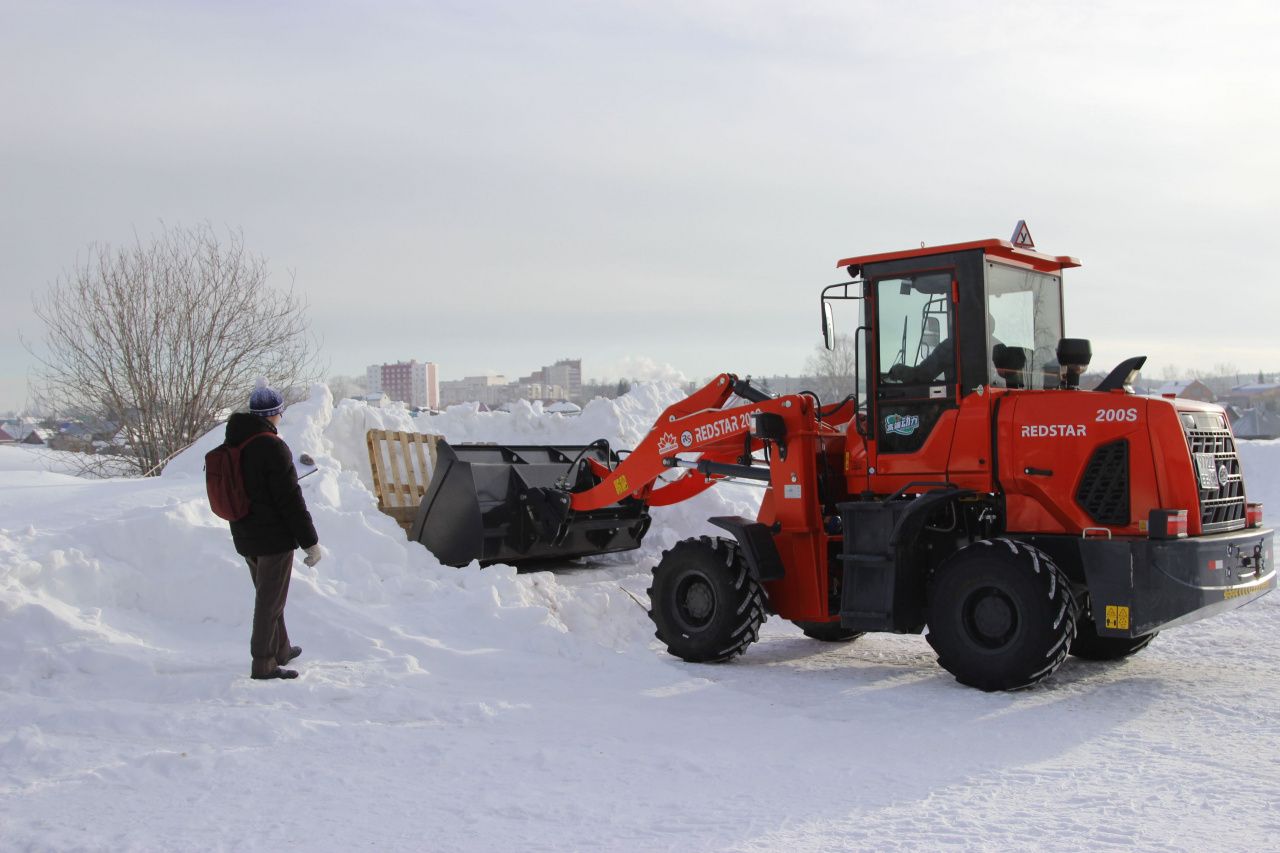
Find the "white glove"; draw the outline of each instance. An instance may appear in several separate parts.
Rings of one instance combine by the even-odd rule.
[[[309,567],[312,567],[322,559],[322,553],[318,543],[304,549],[306,555],[303,560],[304,564]]]

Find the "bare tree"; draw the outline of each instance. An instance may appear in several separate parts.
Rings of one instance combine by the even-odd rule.
[[[362,375],[335,375],[326,380],[335,399],[361,396],[367,393],[367,378]]]
[[[1239,369],[1235,363],[1231,362],[1224,363],[1216,363],[1213,369],[1215,377],[1217,377],[1219,386],[1225,391],[1229,390],[1233,387],[1243,384],[1241,378]]]
[[[819,344],[806,363],[805,372],[813,377],[816,385],[814,389],[824,404],[836,402],[855,392],[855,369],[857,362],[857,352],[853,337],[848,335],[836,335],[830,350]]]
[[[60,412],[111,418],[123,427],[137,474],[155,474],[171,456],[217,424],[231,410],[244,404],[256,376],[265,376],[277,389],[297,388],[316,373],[304,302],[291,289],[281,292],[269,287],[265,260],[246,251],[241,233],[232,232],[222,241],[208,223],[189,228],[167,226],[153,241],[115,249],[103,243],[90,246],[87,257],[35,299],[35,313],[45,325],[43,352],[28,346],[40,364],[34,384],[49,406]]]

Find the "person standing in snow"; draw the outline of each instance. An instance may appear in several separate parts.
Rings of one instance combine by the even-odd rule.
[[[294,549],[304,549],[306,566],[314,566],[321,558],[318,537],[298,483],[291,450],[278,435],[277,427],[284,409],[283,397],[260,378],[250,396],[248,413],[234,413],[227,422],[225,443],[236,446],[257,434],[268,433],[244,445],[240,458],[243,481],[251,506],[248,516],[229,523],[235,547],[247,562],[256,592],[250,649],[252,657],[251,677],[255,679],[296,679],[298,672],[282,667],[301,653],[301,648],[290,644],[283,616],[293,565]]]

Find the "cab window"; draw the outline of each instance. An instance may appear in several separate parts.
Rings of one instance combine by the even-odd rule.
[[[956,405],[954,389],[946,388],[956,382],[956,345],[952,296],[952,275],[949,270],[882,279],[875,283],[878,375],[875,409],[875,434],[880,453],[913,453],[921,448],[944,411]]]
[[[1059,370],[1056,360],[1056,347],[1063,334],[1061,304],[1061,283],[1058,277],[988,261],[986,275],[988,381],[996,387],[1039,389],[1057,387]]]
[[[946,271],[880,280],[877,284],[878,361],[881,381],[906,384],[928,384],[953,380],[955,364],[951,306],[951,274]]]

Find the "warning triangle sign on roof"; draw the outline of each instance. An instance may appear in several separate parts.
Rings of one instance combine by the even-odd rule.
[[[1028,229],[1025,220],[1019,220],[1016,225],[1011,240],[1012,244],[1016,247],[1028,249],[1034,249],[1034,242]]]

